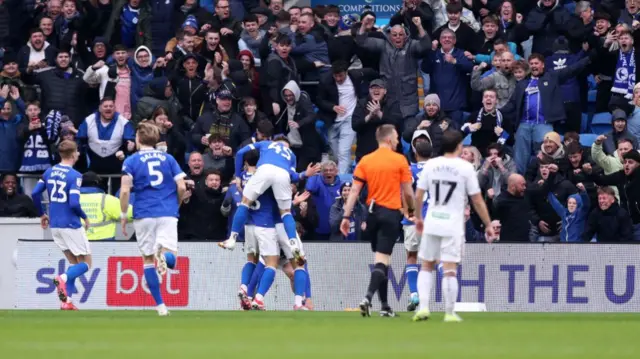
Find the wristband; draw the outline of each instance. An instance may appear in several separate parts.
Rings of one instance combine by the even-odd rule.
[[[350,220],[351,219],[350,216],[343,216],[343,219]]]
[[[122,212],[120,218],[123,219],[128,219],[128,214],[126,212]]]

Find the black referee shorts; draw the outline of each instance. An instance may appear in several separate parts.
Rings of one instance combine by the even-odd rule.
[[[368,214],[366,229],[363,234],[363,239],[371,242],[371,247],[373,252],[378,252],[384,254],[391,255],[394,247],[401,233],[401,227],[402,213],[398,210],[394,210],[379,206],[374,205],[373,212]]]

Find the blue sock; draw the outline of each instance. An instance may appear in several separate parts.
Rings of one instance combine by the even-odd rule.
[[[261,261],[259,261],[252,275],[248,285],[247,288],[247,296],[251,297],[255,297],[256,288],[261,279],[266,267],[264,263]]]
[[[260,284],[258,288],[258,294],[262,295],[264,297],[270,288],[274,281],[276,272],[275,268],[271,267],[266,267],[264,272],[260,280]]]
[[[71,279],[68,278],[66,282],[66,287],[67,295],[70,299],[74,293],[75,295],[76,290],[75,285],[75,278]]]
[[[247,285],[248,285],[251,280],[254,271],[256,267],[256,264],[252,262],[247,262],[243,267],[241,275],[241,284],[246,286]]]
[[[238,206],[234,215],[231,227],[231,233],[240,233],[245,225],[249,215],[249,207],[241,203]]]
[[[176,256],[171,252],[164,252],[165,260],[166,258],[167,267],[171,269],[174,269],[176,264]]]
[[[418,266],[417,264],[407,264],[406,267],[405,271],[409,288],[411,294],[416,293],[417,293],[417,279],[419,271]]]
[[[156,305],[160,305],[164,303],[161,294],[159,281],[154,264],[144,264],[144,275],[147,282],[147,285],[152,296],[156,304]]]
[[[82,262],[77,264],[76,264],[69,267],[66,272],[67,278],[67,282],[72,282],[78,277],[85,273],[89,270],[89,267],[87,263]]]
[[[282,215],[282,219],[285,230],[286,233],[289,239],[293,239],[297,238],[296,225],[295,221],[291,213],[286,213]]]
[[[307,263],[305,263],[305,268],[306,278],[305,297],[307,298],[311,298],[311,286],[310,277],[308,269]]]
[[[294,272],[294,294],[297,296],[304,296],[306,287],[307,285],[307,276],[306,271],[302,268],[297,268]]]

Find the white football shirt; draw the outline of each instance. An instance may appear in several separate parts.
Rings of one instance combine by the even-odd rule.
[[[440,157],[427,161],[417,182],[417,188],[427,191],[430,195],[428,202],[428,207],[424,222],[424,233],[435,236],[450,237],[464,235],[464,212],[468,197],[480,193],[480,189],[476,173],[472,164],[460,158],[451,158]]]

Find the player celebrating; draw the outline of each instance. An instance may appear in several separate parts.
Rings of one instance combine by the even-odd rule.
[[[409,304],[406,311],[415,311],[419,302],[419,298],[417,290],[417,280],[419,269],[417,262],[417,254],[420,243],[420,235],[416,234],[415,226],[413,222],[405,216],[402,220],[404,236],[404,244],[407,254],[407,263],[405,271],[410,292]],[[413,180],[414,186],[418,180],[421,172],[427,160],[431,157],[432,149],[431,141],[428,132],[424,130],[419,130],[414,133],[412,140],[412,148],[416,162],[410,163],[410,168]],[[423,216],[425,215],[427,206],[427,201],[422,209]]]
[[[62,310],[77,310],[70,297],[75,290],[75,280],[90,269],[91,261],[91,252],[85,230],[89,228],[89,221],[80,204],[80,189],[82,182],[82,175],[73,168],[79,157],[76,142],[65,140],[60,143],[58,148],[61,159],[60,163],[48,169],[33,190],[32,198],[41,216],[41,223],[43,230],[50,226],[53,240],[63,252],[68,261],[72,264],[65,273],[58,276],[54,279]],[[48,194],[51,218],[46,213],[42,214],[42,205],[41,196],[46,188]],[[80,219],[84,219],[84,229],[83,227]]]
[[[136,201],[133,212],[134,226],[139,248],[143,256],[144,268],[144,275],[150,292],[156,304],[156,310],[161,317],[169,314],[161,295],[158,275],[163,276],[168,268],[175,268],[178,247],[177,228],[179,206],[184,196],[186,190],[185,179],[186,175],[172,156],[154,148],[159,139],[159,129],[154,125],[142,122],[138,125],[136,136],[136,145],[139,151],[126,159],[123,164],[122,173],[122,182],[120,192],[120,200],[122,212],[121,219],[123,232],[126,236],[127,212],[130,194],[133,189]],[[154,266],[154,256],[157,264],[157,274]]]
[[[434,279],[433,271],[437,260],[442,261],[444,274],[442,281],[445,303],[445,322],[459,322],[463,320],[453,311],[458,292],[457,265],[461,262],[462,248],[465,238],[465,225],[464,212],[468,195],[470,196],[475,210],[484,223],[488,241],[492,242],[495,236],[489,215],[479,187],[477,176],[472,165],[459,157],[462,151],[462,134],[456,130],[443,134],[442,149],[444,156],[433,159],[426,163],[418,181],[415,202],[418,209],[422,207],[426,190],[430,194],[428,207],[424,222],[420,210],[416,214],[416,231],[423,234],[420,248],[419,257],[423,260],[418,279],[418,287],[420,308],[413,318],[414,321],[427,320],[430,315],[429,306],[430,294]]]
[[[252,203],[270,187],[276,200],[283,223],[293,252],[297,258],[300,254],[300,250],[297,246],[295,221],[291,213],[291,174],[295,173],[296,163],[296,157],[290,149],[287,137],[277,135],[274,141],[263,141],[245,146],[237,152],[235,164],[236,178],[240,178],[243,162],[243,155],[250,150],[258,150],[260,155],[256,172],[247,183],[243,191],[243,198],[235,213],[229,239],[222,244],[226,249],[233,249],[239,232],[245,224],[249,215],[249,209]]]

